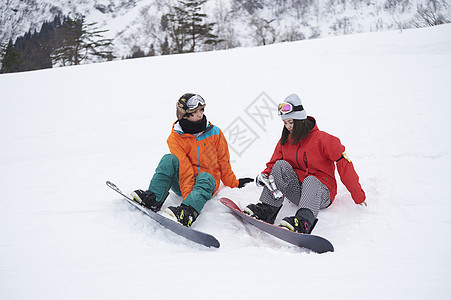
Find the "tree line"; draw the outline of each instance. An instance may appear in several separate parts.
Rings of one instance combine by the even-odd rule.
[[[308,0],[233,0],[221,5],[221,1],[205,6],[208,11],[208,22],[204,13],[197,17],[190,9],[190,4],[200,10],[200,5],[209,1],[163,0],[153,2],[142,8],[134,24],[133,30],[120,32],[115,38],[118,43],[129,47],[133,57],[160,55],[197,51],[219,50],[245,46],[256,46],[310,39],[331,35],[340,35],[361,32],[412,28],[430,26],[451,22],[451,10],[444,0],[417,0],[424,4],[418,4],[412,0],[388,0],[382,1],[354,0],[330,0],[326,1]],[[203,40],[189,39],[190,35],[185,33],[189,31],[190,19],[201,20],[201,24],[210,29],[205,33],[214,35],[213,39],[200,35]],[[367,21],[360,11],[364,11],[372,19]],[[356,11],[355,16],[349,16],[350,10]],[[389,14],[390,18],[379,17]]]
[[[78,65],[83,61],[89,58],[93,60],[112,60],[114,57],[112,53],[112,39],[104,38],[102,34],[107,30],[99,30],[96,23],[87,23],[84,16],[79,15],[73,18],[56,16],[52,22],[44,22],[39,31],[32,32],[30,31],[23,36],[17,38],[15,42],[11,40],[6,45],[2,45],[2,56],[0,73],[7,73],[27,71],[49,68],[56,66]]]
[[[165,0],[152,2],[148,7],[141,10],[136,22],[140,29],[136,32],[121,32],[116,37],[116,42],[130,47],[129,55],[122,59],[159,55],[163,55],[231,48],[242,46],[241,37],[245,36],[244,42],[250,45],[264,45],[280,42],[317,38],[322,35],[320,27],[326,21],[330,31],[336,34],[347,34],[355,32],[353,20],[347,17],[340,17],[340,12],[350,8],[359,9],[369,5],[366,0],[329,0],[327,5],[320,7],[317,0],[254,0],[233,0],[230,7],[224,8],[220,5],[209,11],[210,16],[204,13],[203,9],[207,0]],[[91,62],[114,60],[112,39],[103,38],[106,30],[100,30],[95,23],[87,23],[84,16],[78,15],[74,17],[56,17],[53,21],[44,23],[39,31],[29,32],[13,41],[0,46],[1,73],[25,71]],[[444,0],[424,0],[425,5],[417,5],[417,14],[408,25],[401,18],[396,25],[401,28],[432,26],[451,22],[450,9]],[[386,0],[383,9],[390,12],[396,20],[396,14],[411,10],[414,5],[411,0]],[[383,29],[382,19],[378,19],[374,29]]]
[[[115,58],[112,51],[113,41],[102,36],[107,30],[99,30],[96,23],[86,23],[85,16],[67,17],[56,17],[53,21],[44,23],[39,31],[33,32],[27,32],[24,36],[17,38],[14,44],[11,39],[7,45],[2,45],[1,61],[2,65],[0,73],[6,73],[26,71],[50,68],[57,66],[77,65],[86,60],[108,61]],[[215,45],[222,41],[216,35],[212,33],[215,23],[207,22],[207,15],[201,12],[202,6],[207,0],[188,0],[180,1],[173,8],[172,13],[165,14],[161,19],[161,27],[167,34],[165,39],[159,46],[163,55],[198,51],[199,45]],[[156,55],[152,44],[150,50],[146,53],[138,47],[133,48],[132,55],[124,58],[132,58]]]

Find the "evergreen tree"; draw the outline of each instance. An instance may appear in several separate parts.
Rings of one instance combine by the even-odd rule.
[[[27,32],[24,36],[18,38],[13,45],[11,41],[6,48],[4,58],[4,66],[2,65],[2,72],[17,72],[35,70],[52,67],[49,52],[44,49],[41,45],[41,41],[38,33]]]
[[[187,0],[185,1],[179,0],[179,6],[173,6],[174,13],[166,15],[162,21],[162,28],[168,31],[171,38],[174,43],[174,47],[173,51],[176,53],[191,52],[195,52],[198,46],[203,45],[215,45],[220,42],[217,36],[212,33],[215,23],[208,23],[206,20],[208,15],[201,13],[202,5],[208,0]]]
[[[60,46],[54,51],[52,57],[54,62],[58,62],[64,65],[79,65],[84,60],[90,56],[108,60],[112,60],[114,57],[111,50],[112,43],[112,39],[103,38],[102,34],[108,30],[100,30],[96,27],[97,23],[85,23],[85,16],[79,16],[73,20],[68,17],[60,28],[61,42]]]
[[[0,43],[0,58],[3,58],[4,53],[5,55],[6,49],[6,48],[8,44],[4,43]]]
[[[131,56],[126,57],[126,59],[136,58],[145,57],[146,55],[145,53],[140,47],[136,46],[134,47],[133,47]]]
[[[155,56],[156,54],[153,42],[150,46],[149,52],[148,52],[147,56]]]
[[[39,70],[39,69],[52,68],[52,62],[50,56],[51,51],[47,46],[46,48],[47,40],[51,37],[41,38],[39,33],[35,32],[35,33],[28,32],[24,37],[19,38],[16,40],[15,47],[20,50],[22,63],[20,71]]]
[[[170,49],[169,45],[168,38],[166,35],[164,42],[160,44],[160,51],[162,55],[166,55],[170,54]]]
[[[44,22],[39,32],[28,32],[23,36],[17,38],[15,43],[9,42],[7,46],[3,46],[3,50],[0,54],[2,64],[1,73],[26,71],[52,67],[52,57],[55,62],[59,62],[63,65],[69,65],[78,64],[88,56],[97,57],[102,59],[111,60],[114,58],[109,48],[112,44],[111,39],[103,39],[101,33],[106,32],[99,30],[95,27],[95,23],[89,24],[85,24],[84,17],[80,17],[74,20],[66,18],[61,22],[61,17],[57,17],[51,22]]]
[[[7,43],[0,43],[0,62],[2,61],[5,54],[6,54],[6,50],[8,45]],[[1,68],[1,64],[0,66]]]
[[[4,55],[2,59],[2,67],[0,71],[0,73],[4,73],[19,72],[20,70],[21,60],[21,56],[19,52],[14,47],[14,46],[11,39],[6,47]]]
[[[162,29],[168,31],[168,32],[173,44],[172,48],[169,43],[167,36],[162,46],[162,52],[163,56],[165,51],[167,54],[174,53],[183,53],[187,42],[185,27],[185,16],[180,9],[175,9],[175,13],[169,14],[162,17]]]
[[[54,40],[56,28],[53,22],[44,22],[40,31],[33,33],[30,31],[23,36],[17,38],[13,45],[12,40],[5,49],[4,57],[5,59],[5,63],[4,68],[2,65],[2,72],[15,72],[35,70],[52,67],[52,61],[50,55],[54,47]]]

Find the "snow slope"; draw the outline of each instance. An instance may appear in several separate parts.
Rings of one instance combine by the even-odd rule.
[[[448,299],[450,291],[451,205],[446,189],[450,181],[451,125],[450,109],[451,57],[451,24],[432,28],[354,35],[224,51],[156,57],[13,74],[1,74],[0,154],[0,299],[173,299],[180,297],[203,299],[284,299],[288,298],[323,299]],[[340,137],[354,163],[367,197],[368,207],[356,206],[341,183],[335,204],[321,212],[315,234],[324,236],[334,244],[336,252],[320,255],[289,245],[240,222],[217,200],[221,195],[234,199],[242,206],[258,200],[260,189],[252,184],[240,190],[223,187],[206,206],[194,227],[217,236],[222,245],[219,249],[207,249],[166,231],[125,202],[104,184],[110,179],[126,192],[146,187],[161,156],[167,152],[166,140],[175,117],[175,101],[186,91],[199,92],[207,101],[206,116],[226,132],[231,150],[234,171],[239,177],[254,176],[264,168],[280,135],[282,124],[273,107],[291,92],[299,94],[309,115],[316,116],[319,128]],[[296,210],[291,204],[286,204],[278,219]],[[165,205],[180,203],[180,199],[171,193]]]

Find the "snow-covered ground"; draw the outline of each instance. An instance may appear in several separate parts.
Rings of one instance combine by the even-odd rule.
[[[446,189],[451,179],[451,115],[451,24],[432,28],[355,35],[225,51],[157,57],[5,75],[0,75],[0,299],[173,299],[181,297],[192,299],[447,299],[450,293],[451,259],[451,203]],[[340,137],[354,163],[367,197],[368,207],[356,206],[341,182],[335,204],[321,212],[314,233],[331,240],[336,252],[319,255],[285,243],[239,221],[217,200],[221,196],[230,197],[242,206],[258,200],[260,189],[252,184],[240,190],[223,187],[207,205],[193,227],[212,234],[222,243],[220,249],[208,249],[167,231],[124,201],[104,184],[110,179],[126,192],[146,187],[161,156],[168,152],[166,140],[175,117],[175,101],[187,91],[199,92],[207,101],[206,116],[226,133],[231,151],[232,165],[237,176],[254,176],[263,170],[281,133],[282,124],[273,107],[291,92],[299,94],[309,115],[316,117],[319,128]],[[278,219],[295,211],[296,207],[286,204]],[[180,199],[171,193],[165,205],[180,203]]]

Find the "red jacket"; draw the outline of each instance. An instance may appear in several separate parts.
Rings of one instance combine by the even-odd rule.
[[[315,121],[315,125],[307,139],[301,141],[298,145],[293,145],[289,140],[282,146],[279,140],[271,159],[267,164],[267,168],[262,172],[269,175],[273,166],[277,160],[285,160],[292,166],[300,181],[303,182],[306,176],[313,175],[329,188],[331,201],[333,201],[337,193],[337,185],[335,177],[335,163],[336,163],[339,175],[341,180],[351,194],[354,201],[357,204],[363,203],[366,199],[365,194],[359,183],[359,178],[354,169],[352,162],[348,160],[344,152],[345,148],[337,137],[331,135],[318,129],[316,122],[313,117],[308,118]]]

